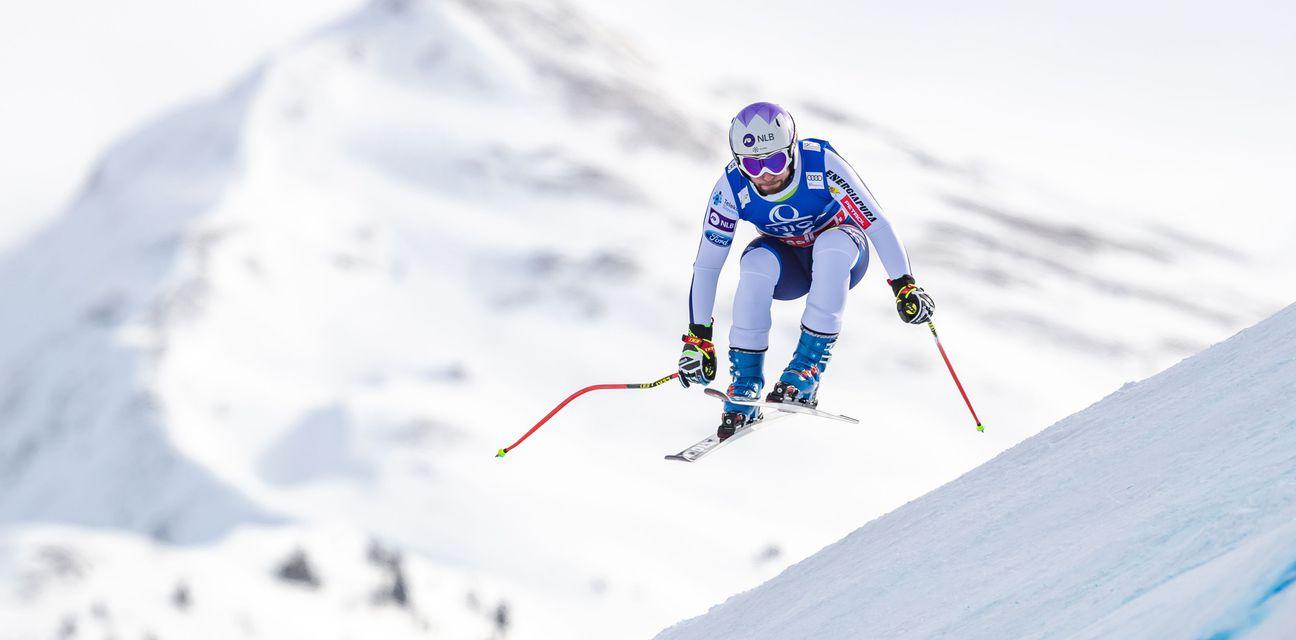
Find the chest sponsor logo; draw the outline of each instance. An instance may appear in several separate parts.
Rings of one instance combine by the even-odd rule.
[[[715,245],[722,247],[728,247],[732,242],[733,238],[709,229],[704,232],[706,240]]]
[[[796,236],[806,234],[814,225],[815,216],[802,214],[794,207],[785,203],[772,207],[769,214],[769,224],[765,225],[765,230],[769,233],[781,236]]]
[[[708,216],[708,222],[713,226],[727,232],[733,232],[736,227],[736,220],[727,217],[714,209],[710,209]]]
[[[805,175],[808,188],[821,190],[824,189],[824,176],[822,172],[807,172]]]
[[[743,187],[738,193],[737,196],[741,207],[747,207],[750,203],[750,195],[747,187]]]
[[[803,141],[802,146],[804,150],[815,151],[821,151],[822,149],[820,144],[816,142],[808,141]]]
[[[834,184],[830,188],[830,192],[839,199],[843,207],[862,228],[876,221],[876,216],[863,202],[856,191],[842,176],[831,170],[826,170],[826,176]]]

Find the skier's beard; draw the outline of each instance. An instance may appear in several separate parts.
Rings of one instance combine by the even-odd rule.
[[[777,175],[766,174],[749,179],[755,186],[758,192],[762,195],[768,195],[779,192],[786,187],[792,176],[795,168],[794,164],[790,162],[783,172]]]

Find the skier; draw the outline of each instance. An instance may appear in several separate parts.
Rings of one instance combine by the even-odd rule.
[[[749,221],[761,234],[741,252],[739,282],[734,299],[729,355],[732,382],[727,391],[731,398],[758,400],[764,385],[764,357],[767,349],[773,299],[792,300],[807,296],[799,341],[791,360],[766,398],[768,402],[793,402],[816,406],[818,385],[841,327],[846,293],[864,277],[870,254],[865,237],[870,238],[887,272],[901,319],[914,325],[928,321],[934,310],[933,300],[914,282],[905,248],[863,181],[826,140],[810,138],[798,140],[792,116],[774,103],[758,102],[743,108],[731,122],[728,139],[733,157],[709,197],[690,288],[689,329],[678,365],[680,383],[708,385],[716,376],[712,313],[720,271],[727,257],[738,220]],[[721,440],[762,418],[758,407],[726,401],[717,435]]]

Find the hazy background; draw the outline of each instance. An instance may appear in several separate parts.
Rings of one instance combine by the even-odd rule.
[[[753,78],[790,87],[831,88],[840,108],[865,112],[876,122],[903,121],[910,135],[953,156],[1010,166],[1116,211],[1133,207],[1172,215],[1185,209],[1218,211],[1224,235],[1230,221],[1272,225],[1269,240],[1296,233],[1292,215],[1255,218],[1253,211],[1280,208],[1296,161],[1296,40],[1289,34],[1296,8],[1284,2],[1021,2],[892,4],[837,1],[814,3],[812,11],[778,3],[665,1],[660,3],[578,2],[580,6],[630,36],[651,63],[700,85],[734,83]],[[361,3],[351,0],[200,3],[125,0],[120,2],[7,3],[0,8],[0,136],[5,151],[0,157],[0,247],[63,204],[105,144],[172,106],[221,89],[269,52]]]
[[[1076,410],[1264,318],[1294,298],[1296,233],[1285,192],[1296,158],[1290,9],[1282,6],[925,4],[917,7],[673,2],[636,5],[465,0],[383,0],[371,3],[4,5],[0,19],[0,573],[0,615],[22,612],[16,634],[82,624],[116,635],[320,637],[334,632],[416,638],[430,628],[519,638],[645,636],[766,579],[876,517],[962,474]],[[925,329],[900,324],[877,266],[856,291],[825,389],[833,408],[865,419],[856,431],[795,417],[691,467],[661,460],[714,428],[717,404],[679,387],[585,397],[504,462],[489,457],[562,397],[586,383],[651,380],[673,367],[702,206],[726,158],[723,130],[735,109],[758,98],[792,105],[804,136],[831,138],[868,182],[908,244],[917,276],[936,297],[942,334],[989,430],[976,434]],[[794,343],[799,303],[775,307],[775,362]],[[736,268],[723,273],[716,312],[722,349]],[[313,587],[292,569],[298,550],[323,580]],[[391,582],[404,575],[413,595],[396,607]]]
[[[111,3],[81,1],[45,3],[7,2],[0,6],[0,141],[0,247],[6,246],[63,205],[90,170],[93,162],[108,144],[176,106],[220,91],[274,50],[361,3],[351,0],[260,2],[245,0],[218,3],[129,0]]]

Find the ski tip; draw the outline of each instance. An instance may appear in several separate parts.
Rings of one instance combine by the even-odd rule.
[[[500,448],[497,452],[495,456],[497,458],[502,458],[507,454],[508,450],[504,448]]]

